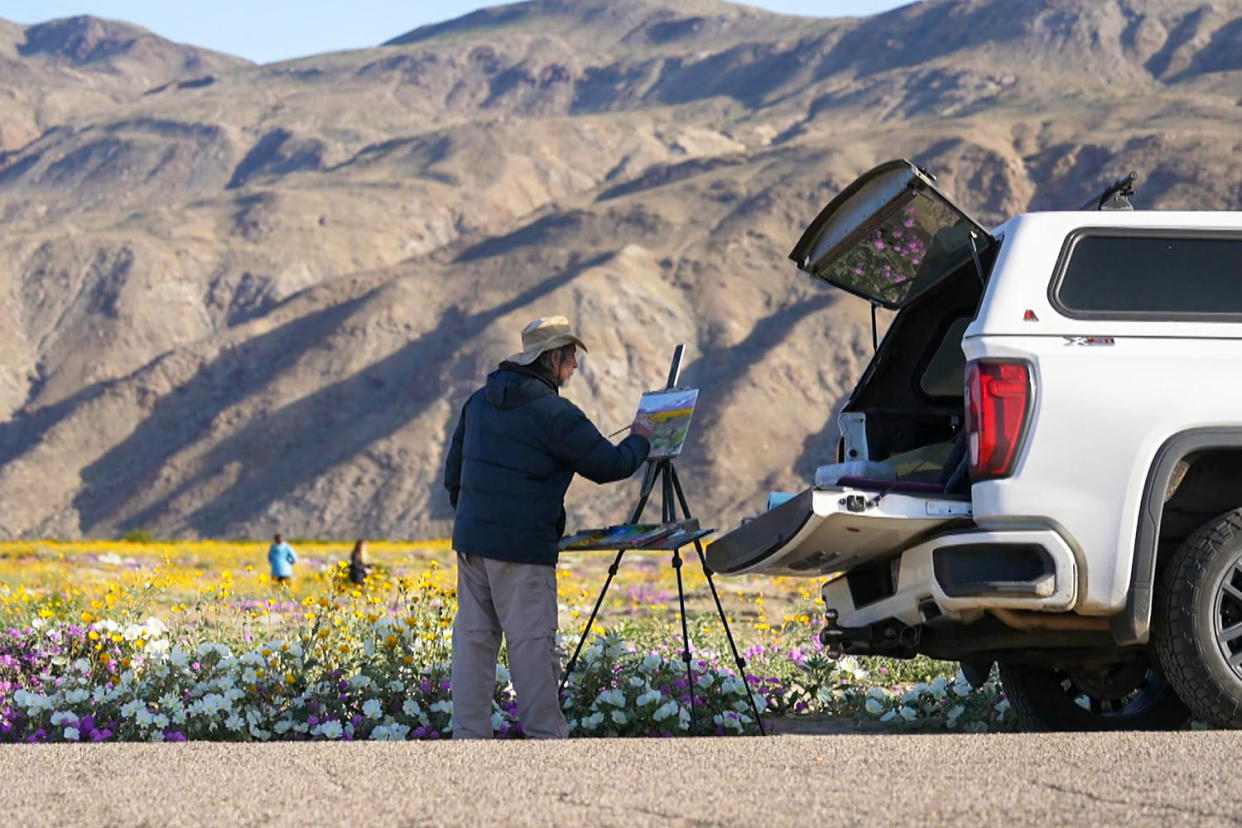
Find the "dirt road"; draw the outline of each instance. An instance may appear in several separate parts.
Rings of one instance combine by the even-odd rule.
[[[198,743],[172,745],[8,746],[0,749],[0,812],[10,825],[554,825],[704,825],[1011,824],[1242,825],[1242,774],[1237,774],[1237,733],[1185,732],[1173,734],[943,735],[783,735],[764,738],[657,740],[575,740],[566,742],[281,744],[241,745]]]

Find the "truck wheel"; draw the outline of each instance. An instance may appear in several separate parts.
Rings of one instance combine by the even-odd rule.
[[[998,664],[999,673],[1007,698],[1020,726],[1029,731],[1173,730],[1185,726],[1191,715],[1160,672],[1151,666],[1144,656],[1126,663],[1064,670],[1008,663]]]
[[[1153,637],[1159,660],[1174,687],[1198,717],[1215,726],[1225,728],[1242,728],[1242,508],[1213,519],[1190,536],[1176,551],[1164,569],[1153,607]]]

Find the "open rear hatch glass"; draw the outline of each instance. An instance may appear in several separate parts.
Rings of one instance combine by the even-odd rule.
[[[970,499],[937,493],[934,485],[898,484],[903,491],[839,486],[809,489],[713,541],[707,548],[707,562],[712,571],[727,574],[757,573],[808,577],[832,576],[872,561],[883,560],[904,549],[949,528],[970,522],[972,513]]]
[[[799,268],[842,289],[889,309],[900,309],[972,259],[978,259],[998,240],[949,200],[935,186],[932,177],[904,158],[880,165],[861,176],[832,200],[806,229],[789,256]]]

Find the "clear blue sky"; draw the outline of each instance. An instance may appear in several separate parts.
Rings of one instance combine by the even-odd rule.
[[[249,0],[0,0],[0,18],[25,25],[57,18],[85,14],[132,22],[170,39],[220,51],[259,62],[268,62],[336,50],[373,46],[421,25],[454,18],[483,6],[500,4],[479,0]],[[782,13],[826,17],[870,15],[906,4],[912,0],[751,0],[749,4]]]

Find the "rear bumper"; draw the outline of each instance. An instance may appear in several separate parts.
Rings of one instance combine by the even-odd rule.
[[[893,619],[912,627],[940,619],[969,623],[987,610],[997,609],[1063,612],[1073,609],[1077,596],[1078,568],[1071,549],[1054,530],[1017,530],[997,531],[975,530],[942,535],[907,549],[892,563],[891,588],[878,598],[874,589],[859,590],[848,575],[827,582],[821,590],[826,609],[835,610],[841,627],[862,627]]]

